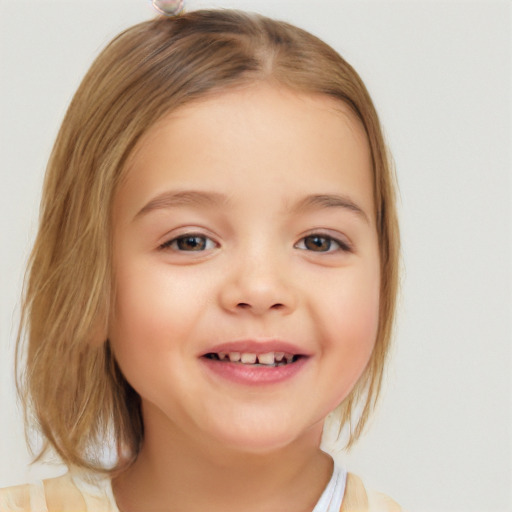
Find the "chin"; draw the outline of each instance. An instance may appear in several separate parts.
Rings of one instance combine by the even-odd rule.
[[[268,423],[262,428],[261,424],[256,426],[232,426],[229,431],[218,437],[218,445],[222,445],[235,452],[258,456],[264,456],[279,452],[290,447],[299,444],[306,444],[311,447],[315,447],[320,445],[322,430],[322,423],[303,429],[298,429],[288,425],[288,428],[283,428],[284,422],[279,425],[272,423]]]

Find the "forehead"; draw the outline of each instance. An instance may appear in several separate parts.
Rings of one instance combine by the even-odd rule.
[[[371,214],[373,210],[373,175],[370,152],[365,131],[360,121],[346,104],[325,95],[303,93],[267,84],[254,85],[220,93],[187,104],[170,113],[153,125],[140,140],[128,161],[126,171],[126,182],[120,189],[135,192],[144,200],[171,187],[186,188],[202,188],[221,192],[228,195],[240,192],[248,194],[263,181],[271,183],[268,194],[285,203],[288,196],[299,194],[310,187],[315,188],[311,192],[325,193],[334,187],[340,188],[336,192],[344,193],[348,189],[363,201]]]

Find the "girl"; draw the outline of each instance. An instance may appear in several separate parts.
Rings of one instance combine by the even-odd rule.
[[[22,323],[27,338],[21,393],[31,422],[35,421],[46,440],[39,457],[53,448],[71,470],[62,477],[0,491],[0,511],[245,511],[314,512],[400,510],[390,498],[366,490],[361,480],[340,468],[319,448],[325,419],[332,410],[350,445],[358,438],[378,396],[392,328],[396,293],[399,244],[393,180],[377,115],[367,92],[356,72],[329,46],[295,26],[236,11],[198,11],[185,14],[163,2],[156,5],[165,15],[131,28],[116,38],[95,61],[72,101],[52,153],[45,182],[39,232],[31,258]],[[104,453],[110,440],[116,454],[113,464]]]

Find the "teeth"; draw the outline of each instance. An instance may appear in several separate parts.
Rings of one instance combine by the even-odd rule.
[[[241,358],[241,354],[238,352],[230,352],[229,355],[229,360],[232,362],[239,362]]]
[[[280,352],[270,352],[262,354],[234,352],[219,352],[216,354],[218,361],[229,361],[233,363],[239,363],[252,365],[257,364],[268,366],[277,366],[294,362],[295,357],[293,354]]]
[[[275,361],[274,360],[274,352],[269,352],[271,353],[262,354],[258,355],[258,361],[260,364],[269,365],[273,365]]]
[[[245,364],[252,364],[256,363],[257,357],[257,355],[256,354],[248,353],[242,353],[241,356],[241,362]]]

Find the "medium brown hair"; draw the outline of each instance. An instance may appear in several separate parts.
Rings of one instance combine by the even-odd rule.
[[[351,425],[348,444],[358,438],[378,396],[391,335],[398,283],[399,235],[395,203],[394,180],[377,114],[366,88],[354,69],[328,45],[300,28],[259,15],[229,10],[210,11],[202,10],[169,18],[161,17],[134,26],[117,36],[96,59],[72,100],[55,143],[46,174],[40,216],[39,232],[29,262],[18,347],[18,378],[20,395],[25,405],[27,425],[35,424],[46,439],[39,456],[52,446],[65,463],[101,471],[118,469],[135,460],[144,437],[139,396],[123,377],[108,343],[94,343],[108,328],[113,286],[111,255],[111,207],[116,188],[126,169],[125,162],[142,135],[162,116],[183,105],[216,92],[259,81],[268,81],[302,92],[327,95],[349,105],[366,130],[373,161],[375,209],[380,252],[381,273],[379,326],[375,347],[365,372],[340,408],[340,426]],[[100,455],[107,439],[116,442],[118,462],[107,469]],[[363,411],[353,420],[353,408],[361,402]]]

